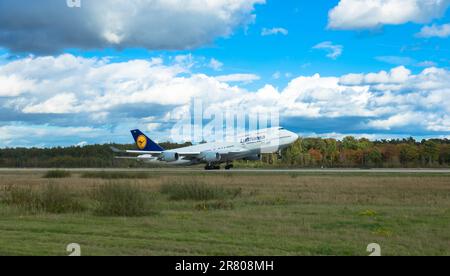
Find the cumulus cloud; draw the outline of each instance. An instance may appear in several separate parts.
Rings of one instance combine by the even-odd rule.
[[[0,97],[5,96],[16,96],[20,94],[24,91],[26,91],[32,88],[34,83],[31,81],[26,79],[22,79],[19,77],[15,75],[12,74],[8,76],[1,76],[0,74]]]
[[[411,75],[411,71],[403,66],[398,67],[394,68],[389,72],[381,71],[377,73],[361,74],[351,74],[345,75],[340,78],[340,83],[344,85],[354,86],[359,85],[382,85],[397,84],[401,84],[407,81]]]
[[[215,77],[218,81],[225,82],[239,82],[248,83],[259,80],[261,78],[257,75],[253,74],[230,74],[228,75],[224,75]]]
[[[69,54],[65,54],[55,57],[31,57],[11,62],[0,67],[0,79],[10,79],[10,90],[3,91],[0,106],[0,122],[3,116],[8,121],[14,120],[8,114],[15,112],[14,118],[28,120],[40,118],[39,114],[54,118],[54,122],[64,125],[73,123],[70,118],[76,113],[79,121],[89,124],[115,124],[124,118],[145,118],[156,115],[165,115],[170,108],[188,104],[193,97],[205,98],[213,102],[219,102],[242,93],[242,89],[236,86],[230,86],[226,82],[248,82],[260,78],[256,75],[246,74],[227,75],[215,78],[200,74],[190,74],[189,63],[172,63],[168,65],[162,64],[160,59],[144,60],[132,60],[127,62],[111,63],[101,59],[76,57]],[[24,86],[22,82],[25,78],[29,84]]]
[[[38,114],[36,113],[57,114],[71,113],[75,113],[80,110],[74,107],[77,101],[76,96],[72,93],[61,93],[41,103],[27,105],[23,110],[24,113],[31,113]]]
[[[285,35],[285,36],[289,34],[288,30],[284,28],[273,28],[269,29],[267,28],[263,28],[261,32],[262,37],[263,36],[267,36],[280,34]]]
[[[402,127],[423,121],[421,119],[422,114],[409,112],[409,113],[396,114],[386,119],[377,120],[373,120],[369,121],[368,126],[378,129],[390,130],[395,127]]]
[[[188,49],[211,43],[217,37],[229,36],[235,28],[253,22],[255,17],[253,13],[255,4],[264,4],[265,0],[161,0],[122,1],[117,0],[83,1],[81,8],[68,8],[65,0],[42,0],[38,1],[22,0],[1,0],[0,5],[0,45],[8,48],[15,52],[54,53],[69,48],[94,49],[108,47],[122,48],[133,47],[142,47],[153,50],[160,49]]]
[[[379,135],[421,135],[425,134],[450,135],[450,71],[440,68],[430,67],[417,74],[402,65],[389,71],[351,74],[332,77],[323,77],[318,75],[295,77],[282,89],[267,84],[256,90],[250,91],[243,87],[242,83],[260,79],[257,75],[247,74],[224,75],[216,77],[191,72],[183,63],[175,63],[159,58],[147,60],[133,60],[115,63],[104,59],[78,57],[68,54],[55,57],[30,57],[16,60],[0,66],[0,79],[9,79],[9,90],[3,90],[0,99],[0,146],[23,145],[42,145],[38,142],[75,145],[81,141],[90,143],[116,141],[125,142],[129,141],[128,129],[145,127],[153,133],[167,130],[180,119],[185,118],[193,98],[204,99],[205,108],[224,110],[239,108],[250,114],[276,107],[280,110],[282,124],[300,132],[333,133],[373,133]],[[53,133],[63,133],[66,128],[71,136],[52,137]]]
[[[340,56],[342,55],[343,50],[343,46],[341,45],[336,45],[334,44],[330,41],[325,41],[314,46],[313,49],[319,49],[324,50],[328,52],[327,57],[331,58],[332,59],[336,59]]]
[[[340,0],[337,6],[332,9],[329,13],[329,18],[328,27],[332,29],[350,30],[353,29],[370,29],[385,25],[397,25],[409,22],[420,23],[427,23],[434,19],[442,16],[445,12],[450,4],[450,0]]]
[[[447,24],[439,25],[434,24],[430,26],[424,26],[421,30],[417,35],[419,37],[428,38],[433,37],[446,38],[450,36],[450,24]]]

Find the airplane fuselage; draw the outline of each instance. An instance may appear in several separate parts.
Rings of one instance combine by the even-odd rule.
[[[147,154],[140,155],[137,159],[148,163],[159,164],[164,164],[180,166],[193,165],[204,163],[211,165],[231,162],[235,160],[259,160],[262,153],[275,153],[288,147],[298,139],[298,135],[283,128],[272,128],[257,131],[228,139],[224,142],[218,142],[201,144],[172,150],[168,150],[164,152],[177,154],[179,152],[192,153],[216,154],[218,158],[213,161],[207,161],[207,158],[195,158],[181,157],[174,161],[167,162],[157,157]]]

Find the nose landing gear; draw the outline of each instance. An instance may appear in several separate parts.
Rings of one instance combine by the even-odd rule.
[[[283,156],[282,155],[282,151],[280,150],[277,152],[277,156],[278,160],[282,160]]]

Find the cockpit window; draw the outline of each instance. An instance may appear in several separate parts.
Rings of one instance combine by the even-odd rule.
[[[285,130],[285,128],[281,127],[280,126],[279,130]]]

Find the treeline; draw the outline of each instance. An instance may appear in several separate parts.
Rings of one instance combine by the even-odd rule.
[[[12,148],[0,149],[0,167],[13,168],[133,168],[146,167],[146,165],[134,160],[118,159],[114,158],[116,154],[111,150],[111,147],[122,149],[136,149],[135,144],[126,145],[110,144],[104,145],[90,145],[82,147],[74,147],[36,148]],[[170,149],[192,145],[189,143],[183,144],[163,143],[160,145],[166,149]]]
[[[412,138],[400,140],[383,140],[373,142],[367,139],[357,139],[353,137],[347,137],[340,141],[333,139],[309,138],[300,139],[287,149],[282,152],[281,157],[276,154],[265,154],[260,162],[238,162],[236,166],[270,167],[316,168],[320,167],[329,168],[395,168],[424,167],[443,168],[450,167],[450,139],[436,139],[417,141]],[[84,168],[145,167],[149,165],[126,159],[114,159],[114,154],[109,147],[113,146],[120,149],[134,149],[135,145],[122,145],[112,144],[110,145],[91,145],[82,147],[52,148],[45,149],[37,148],[25,149],[27,148],[0,149],[0,167],[21,168],[39,167],[44,168]],[[165,149],[170,149],[191,145],[188,143],[183,145],[167,143],[162,144]]]
[[[322,167],[331,168],[335,167],[342,168],[401,168],[422,167],[426,168],[431,167],[450,167],[450,140],[446,139],[434,139],[417,141],[412,138],[397,140],[382,140],[373,142],[367,139],[357,139],[353,137],[346,137],[341,141],[330,139],[312,138],[300,139],[289,148],[283,152],[281,158],[275,155],[267,155],[263,157],[261,164],[263,165],[291,167],[310,168]]]

